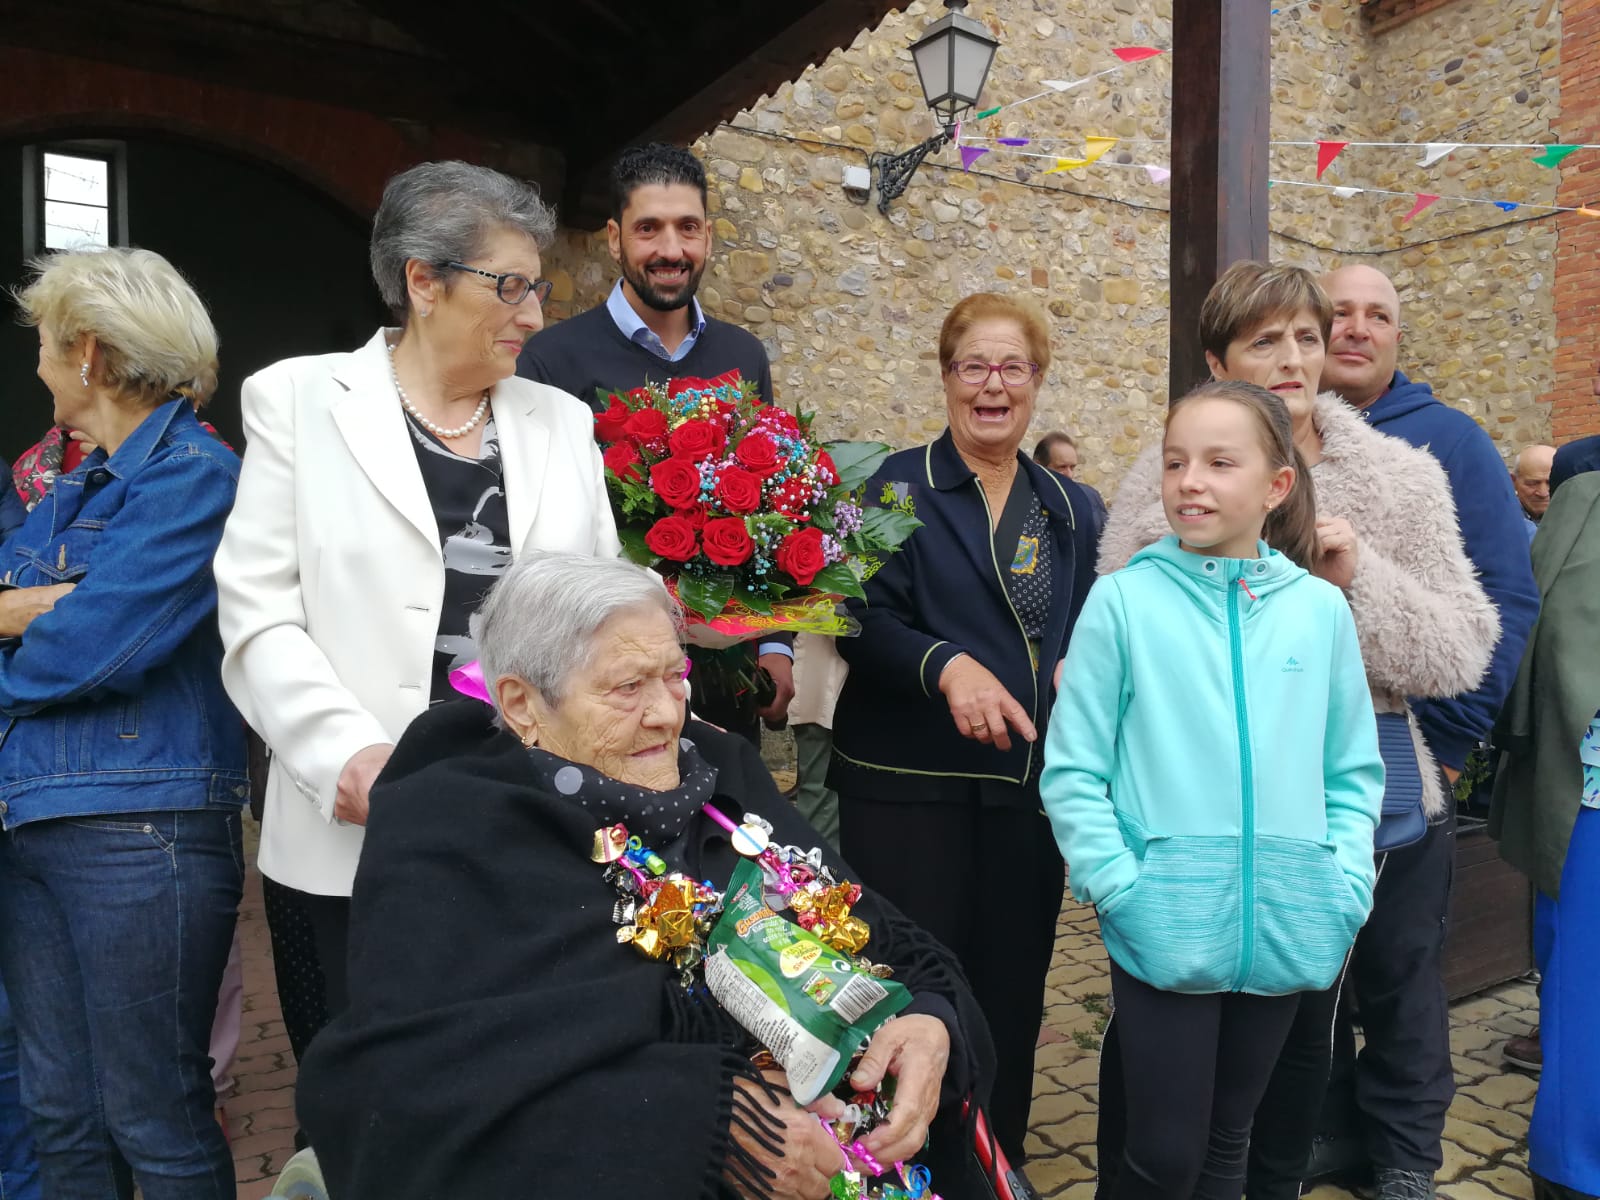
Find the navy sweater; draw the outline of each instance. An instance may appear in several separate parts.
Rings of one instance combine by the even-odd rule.
[[[676,378],[713,378],[735,368],[744,380],[755,383],[758,395],[769,403],[774,400],[770,365],[761,342],[746,330],[708,316],[705,328],[685,358],[671,363],[625,337],[603,303],[593,309],[549,326],[529,339],[518,358],[517,375],[568,391],[598,411],[604,408],[596,393],[616,389],[628,390],[650,382],[665,383]]]
[[[867,487],[868,500],[909,509],[923,524],[866,582],[867,601],[848,600],[849,611],[860,623],[860,636],[838,639],[839,653],[852,667],[836,707],[829,783],[838,790],[885,800],[933,799],[936,778],[1024,782],[1036,773],[1054,695],[1053,674],[1093,579],[1100,523],[1081,486],[1018,455],[1020,466],[1045,512],[1053,537],[1054,596],[1036,667],[1000,573],[992,542],[990,518],[976,475],[959,456],[948,429],[936,442],[889,456]],[[1030,715],[1041,737],[1032,745],[1013,733],[1009,753],[959,735],[937,682],[945,664],[964,651],[992,672]]]
[[[1550,490],[1552,494],[1561,483],[1575,475],[1600,469],[1600,435],[1594,435],[1567,444],[1559,448],[1554,457],[1549,482]]]
[[[1469,416],[1438,401],[1427,384],[1413,382],[1397,371],[1388,390],[1362,412],[1373,428],[1430,452],[1440,462],[1450,481],[1464,547],[1488,596],[1498,607],[1502,631],[1487,674],[1477,689],[1449,699],[1417,699],[1411,703],[1427,742],[1440,763],[1460,771],[1472,749],[1487,736],[1511,688],[1539,606],[1523,518],[1505,466],[1487,433]]]

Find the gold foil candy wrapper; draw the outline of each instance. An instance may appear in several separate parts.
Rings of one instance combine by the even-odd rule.
[[[594,863],[609,864],[620,859],[628,844],[629,836],[625,827],[619,824],[595,830],[591,859]]]
[[[852,955],[858,955],[868,943],[870,936],[869,927],[862,919],[852,916],[847,916],[837,922],[822,922],[813,931],[816,936],[835,950]]]

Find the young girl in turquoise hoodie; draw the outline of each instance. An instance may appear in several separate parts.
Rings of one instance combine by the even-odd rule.
[[[1204,384],[1172,405],[1164,435],[1162,500],[1173,535],[1143,550],[1090,592],[1070,645],[1048,734],[1041,790],[1077,899],[1095,904],[1108,953],[1126,1082],[1127,1144],[1114,1200],[1239,1200],[1251,1119],[1295,1014],[1299,992],[1330,986],[1370,909],[1375,879],[1373,845],[1384,781],[1371,700],[1349,608],[1340,591],[1304,569],[1316,552],[1315,503],[1309,472],[1294,447],[1289,414],[1277,396],[1253,384],[1231,381]]]

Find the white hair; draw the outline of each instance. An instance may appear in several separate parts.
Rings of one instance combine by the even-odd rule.
[[[495,584],[478,612],[470,619],[470,632],[476,643],[485,681],[498,709],[495,685],[500,678],[519,677],[537,689],[549,705],[560,705],[569,676],[592,660],[594,634],[613,616],[633,609],[656,609],[668,617],[680,635],[684,626],[682,612],[656,575],[622,559],[532,551],[515,562]]]

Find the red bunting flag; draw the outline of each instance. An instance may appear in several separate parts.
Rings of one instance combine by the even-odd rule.
[[[1325,171],[1350,143],[1343,141],[1334,141],[1318,140],[1317,145],[1317,164],[1316,177],[1320,180]]]
[[[1159,48],[1147,47],[1124,47],[1113,49],[1113,53],[1124,62],[1133,63],[1160,55],[1163,51]]]
[[[1403,221],[1409,222],[1423,211],[1441,198],[1438,194],[1415,193],[1415,206],[1404,216]]]

